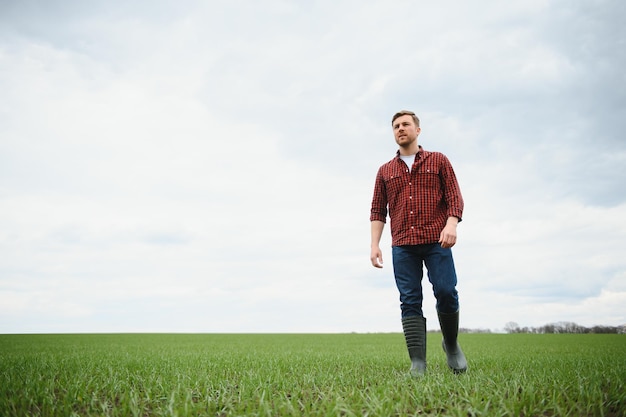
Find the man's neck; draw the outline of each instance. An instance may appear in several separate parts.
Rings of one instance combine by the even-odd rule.
[[[399,149],[400,155],[404,156],[408,156],[415,155],[418,153],[419,149],[417,142],[414,142],[414,143],[407,147],[399,147]]]

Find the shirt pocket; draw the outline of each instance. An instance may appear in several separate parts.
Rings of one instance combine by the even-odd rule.
[[[402,173],[398,172],[399,173],[392,173],[383,177],[383,179],[387,192],[393,194],[400,192],[405,181]]]
[[[421,188],[429,190],[439,190],[441,187],[441,181],[438,167],[432,166],[425,166],[419,168],[416,173],[417,179],[418,184]]]

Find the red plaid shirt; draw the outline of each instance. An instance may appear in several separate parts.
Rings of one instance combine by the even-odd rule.
[[[410,172],[405,163],[399,156],[399,150],[395,158],[380,167],[376,177],[370,220],[386,222],[388,211],[391,223],[392,246],[425,244],[438,242],[440,234],[446,223],[448,217],[454,216],[461,220],[464,204],[458,183],[450,162],[442,153],[425,151],[420,147]]]

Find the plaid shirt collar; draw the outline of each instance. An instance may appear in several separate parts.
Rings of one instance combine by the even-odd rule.
[[[429,153],[423,149],[421,145],[418,145],[418,149],[419,147],[417,154],[416,154],[418,159],[421,159]],[[396,153],[396,159],[399,160],[400,160],[400,150],[397,150]]]

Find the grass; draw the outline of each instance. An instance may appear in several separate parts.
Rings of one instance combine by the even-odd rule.
[[[626,335],[528,335],[462,334],[460,339],[468,358],[470,369],[465,375],[455,375],[447,369],[438,334],[428,334],[428,372],[425,378],[415,379],[408,376],[409,363],[402,334],[246,334],[85,334],[81,335],[0,335],[0,416],[371,416],[626,416]]]

